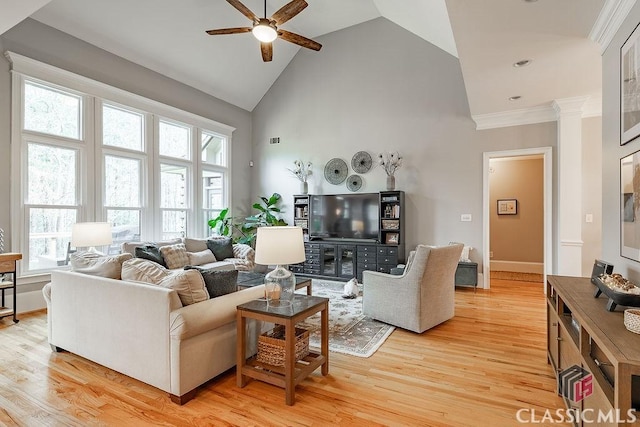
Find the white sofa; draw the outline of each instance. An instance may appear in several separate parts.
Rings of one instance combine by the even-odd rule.
[[[54,271],[50,282],[43,290],[47,305],[49,343],[55,351],[66,350],[167,392],[175,403],[183,404],[195,395],[197,387],[234,366],[236,362],[236,306],[264,295],[264,285],[257,286],[183,307],[175,290],[147,284],[92,276],[74,272]],[[257,322],[249,322],[247,356],[255,355],[258,329]]]

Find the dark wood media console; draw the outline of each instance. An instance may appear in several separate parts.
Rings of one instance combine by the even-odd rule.
[[[379,231],[377,241],[360,241],[355,239],[333,240],[310,240],[309,225],[311,220],[309,201],[311,195],[294,195],[294,224],[303,228],[305,239],[306,262],[290,266],[291,270],[296,274],[347,280],[355,277],[362,282],[362,272],[368,270],[389,273],[392,269],[405,260],[404,191],[385,191],[379,193]]]

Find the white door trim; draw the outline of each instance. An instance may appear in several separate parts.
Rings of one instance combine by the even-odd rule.
[[[489,186],[490,160],[496,158],[528,156],[533,155],[543,155],[543,179],[544,197],[543,195],[544,211],[544,282],[546,284],[547,274],[552,274],[553,247],[552,236],[553,170],[552,146],[526,149],[489,152],[483,153],[483,288],[490,289],[490,260],[489,256],[490,246],[490,225]]]

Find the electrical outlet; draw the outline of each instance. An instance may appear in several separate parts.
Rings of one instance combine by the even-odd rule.
[[[593,214],[586,214],[585,219],[586,223],[592,223],[593,221]]]
[[[463,222],[471,222],[472,220],[472,215],[470,214],[462,214],[461,217],[460,221]]]
[[[489,257],[492,258],[493,258],[493,251],[490,251],[489,253]]]
[[[270,137],[269,143],[272,144],[279,144],[280,142],[280,138],[278,137],[272,137],[271,139]]]

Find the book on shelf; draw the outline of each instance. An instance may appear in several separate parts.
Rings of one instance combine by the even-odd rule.
[[[295,220],[294,223],[295,226],[298,227],[304,228],[308,228],[308,221],[306,220]]]

